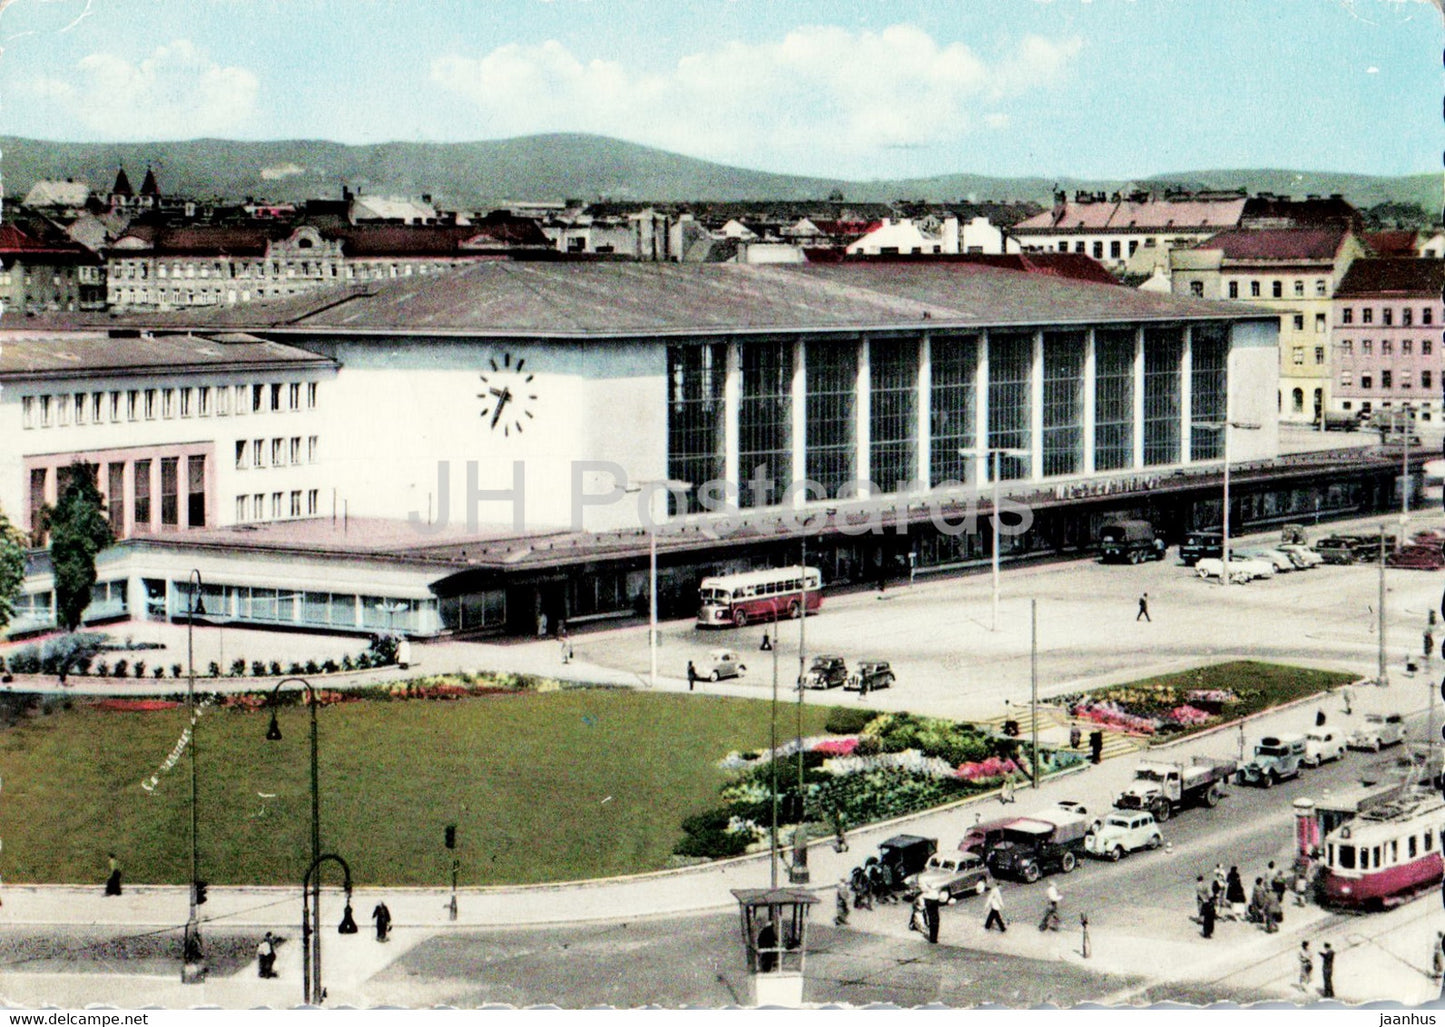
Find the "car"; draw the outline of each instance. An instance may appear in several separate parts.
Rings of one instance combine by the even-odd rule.
[[[844,685],[846,690],[859,691],[863,690],[870,691],[890,687],[894,682],[895,676],[888,661],[866,660],[859,663],[857,672],[848,678]]]
[[[1305,752],[1302,762],[1309,767],[1319,767],[1324,762],[1343,757],[1345,750],[1345,742],[1339,734],[1327,728],[1317,727],[1305,733]]]
[[[1238,552],[1239,558],[1246,560],[1260,560],[1269,563],[1277,574],[1292,572],[1296,567],[1294,561],[1286,554],[1274,549],[1248,549]]]
[[[1317,567],[1325,562],[1323,557],[1308,545],[1301,543],[1283,543],[1275,547],[1290,556],[1299,568],[1306,569]]]
[[[1260,561],[1247,561],[1235,559],[1232,555],[1230,562],[1230,583],[1235,584],[1244,584],[1264,575],[1261,568],[1268,566]],[[1223,572],[1223,561],[1215,557],[1207,557],[1199,559],[1194,566],[1196,576],[1201,579],[1219,579]],[[1268,575],[1273,577],[1273,567],[1269,566]]]
[[[989,875],[983,859],[976,854],[965,852],[955,854],[937,853],[931,856],[923,870],[905,880],[910,893],[943,891],[946,900],[951,901],[969,894],[982,895],[988,889]]]
[[[1179,548],[1180,561],[1187,566],[1195,566],[1201,558],[1220,558],[1222,554],[1223,534],[1216,531],[1196,531],[1188,534]]]
[[[1401,714],[1366,714],[1362,726],[1351,732],[1346,741],[1347,748],[1352,749],[1379,751],[1385,747],[1403,743],[1406,733],[1403,718]]]
[[[1090,816],[1089,811],[1083,803],[1073,800],[1064,799],[1056,801],[1053,808],[1064,813],[1088,818],[1088,831],[1098,830],[1103,821],[1097,816]],[[1041,814],[1032,814],[1036,817]]]
[[[1002,839],[1004,829],[1018,819],[1016,816],[978,822],[968,828],[958,847],[959,851],[972,853],[982,858]]]
[[[1355,536],[1333,536],[1316,542],[1314,547],[1325,563],[1343,565],[1357,563],[1359,558],[1358,550],[1361,539]]]
[[[739,678],[745,674],[747,668],[742,662],[738,652],[726,649],[716,649],[709,651],[701,669],[702,676],[713,682],[729,678]]]
[[[847,682],[848,676],[845,660],[839,656],[823,655],[814,658],[808,670],[800,680],[800,686],[808,688],[830,688],[843,685]]]
[[[1157,849],[1163,844],[1162,834],[1152,813],[1148,811],[1130,811],[1118,810],[1107,815],[1100,826],[1090,833],[1085,840],[1085,851],[1089,854],[1118,861],[1130,852],[1142,849]]]

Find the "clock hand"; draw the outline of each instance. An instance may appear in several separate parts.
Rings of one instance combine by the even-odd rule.
[[[510,401],[512,397],[509,389],[504,389],[499,391],[495,389],[489,390],[498,397],[496,407],[489,426],[493,429],[497,425],[506,403]]]

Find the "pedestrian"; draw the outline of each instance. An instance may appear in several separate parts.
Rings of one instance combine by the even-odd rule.
[[[570,662],[571,650],[571,646],[564,633],[559,631],[558,637],[561,657],[561,662],[565,665]]]
[[[887,897],[883,881],[883,869],[874,858],[870,856],[867,872],[870,896],[870,909],[872,900],[876,900],[881,903],[886,903]]]
[[[1225,899],[1229,905],[1233,919],[1242,919],[1246,912],[1247,900],[1242,879],[1237,866],[1232,866],[1226,878]]]
[[[1270,891],[1263,877],[1257,877],[1251,892],[1247,917],[1250,922],[1263,924],[1268,931],[1268,923],[1266,918]]]
[[[840,805],[834,804],[831,809],[831,818],[835,836],[834,848],[837,853],[847,852],[849,848],[846,836],[846,817]]]
[[[1006,925],[1002,915],[1002,900],[1001,893],[998,883],[994,882],[991,886],[987,898],[987,915],[984,926],[986,931],[991,930],[995,923],[1001,933],[1006,932]]]
[[[862,867],[855,867],[850,878],[850,882],[854,897],[853,905],[855,909],[865,909],[871,911],[873,907],[870,886],[867,874]]]
[[[1208,939],[1213,937],[1217,913],[1213,896],[1205,901],[1201,909],[1202,937]]]
[[[1303,940],[1298,954],[1299,970],[1298,988],[1307,993],[1311,987],[1313,968],[1313,959],[1308,940]]]
[[[121,867],[115,852],[109,852],[108,857],[109,875],[105,883],[104,896],[118,896],[122,894],[121,877]]]
[[[1445,975],[1445,932],[1437,932],[1432,948],[1431,959],[1432,972],[1431,976],[1438,979]]]
[[[1010,804],[1016,801],[1014,785],[1011,774],[1006,772],[1003,777],[1001,785],[999,798],[1001,804]]]
[[[1196,920],[1202,922],[1205,905],[1212,903],[1214,896],[1213,883],[1206,881],[1204,874],[1198,874],[1196,880],[1196,889],[1195,893],[1196,901]]]
[[[764,973],[772,972],[776,968],[778,955],[777,950],[778,940],[777,931],[772,921],[765,921],[757,934],[757,945],[759,970]]]
[[[926,934],[927,928],[925,901],[925,893],[920,890],[911,905],[908,927],[909,931],[915,931]]]
[[[1042,919],[1038,925],[1040,932],[1048,930],[1058,931],[1060,922],[1058,909],[1061,896],[1054,883],[1051,880],[1046,893],[1046,904]]]
[[[1070,748],[1076,750],[1080,747],[1082,737],[1082,733],[1079,725],[1075,723],[1071,725],[1069,737]]]
[[[937,944],[940,923],[940,908],[946,898],[940,890],[934,890],[924,894],[924,915],[927,938],[930,944]]]
[[[379,901],[373,911],[372,916],[376,926],[376,939],[379,943],[388,941],[388,935],[392,919],[389,909],[384,902]]]
[[[1289,883],[1286,873],[1283,868],[1277,868],[1274,862],[1270,861],[1267,867],[1267,872],[1269,876],[1269,883],[1276,899],[1282,902],[1287,891]]]
[[[1217,863],[1213,873],[1213,896],[1217,904],[1222,899],[1227,880],[1226,873],[1221,863]]]
[[[1098,765],[1102,759],[1102,752],[1104,739],[1102,729],[1092,730],[1089,736],[1090,756],[1091,763]]]
[[[760,651],[770,651],[774,648],[768,634],[765,630],[760,647]]]
[[[1316,726],[1319,727],[1324,726],[1326,722],[1326,713],[1322,707],[1317,710],[1315,721]]]
[[[537,637],[544,638],[548,636],[548,619],[546,613],[539,613],[537,620]]]
[[[1336,953],[1331,944],[1327,942],[1322,945],[1320,953],[1320,961],[1322,984],[1321,994],[1323,998],[1334,998],[1333,983],[1334,961]]]
[[[693,691],[697,678],[697,673],[694,662],[690,660],[687,665],[687,676],[689,691]]]
[[[1352,700],[1353,696],[1352,691],[1349,687],[1342,688],[1342,697],[1344,704],[1344,713],[1347,717],[1352,714]]]
[[[263,979],[268,979],[277,977],[274,967],[276,956],[273,932],[267,931],[257,948],[258,970],[258,976]]]
[[[841,878],[838,882],[835,889],[835,926],[841,927],[847,925],[849,914],[849,905],[850,891],[848,878]]]
[[[1152,623],[1149,611],[1148,593],[1144,591],[1139,598],[1138,603],[1138,612],[1136,615],[1136,622],[1141,619]]]

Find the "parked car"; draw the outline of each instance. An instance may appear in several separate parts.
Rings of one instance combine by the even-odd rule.
[[[1238,555],[1241,560],[1260,560],[1268,563],[1273,567],[1275,574],[1292,572],[1296,567],[1294,561],[1285,553],[1272,549],[1256,549],[1252,548],[1239,551]]]
[[[1222,558],[1223,533],[1215,531],[1198,531],[1189,533],[1179,548],[1180,561],[1187,566],[1195,566],[1201,558]]]
[[[1358,547],[1360,540],[1358,536],[1332,536],[1316,542],[1314,547],[1325,563],[1341,565],[1352,564],[1358,561]]]
[[[935,854],[930,856],[923,870],[909,877],[906,882],[910,893],[943,891],[947,900],[953,900],[969,894],[981,895],[988,889],[989,875],[983,859],[974,854],[962,852],[955,854]]]
[[[1093,855],[1118,861],[1130,852],[1145,848],[1155,849],[1162,845],[1162,834],[1152,813],[1145,811],[1116,811],[1106,816],[1100,826],[1085,838],[1085,851]]]
[[[709,650],[701,671],[701,675],[713,682],[728,678],[737,678],[746,674],[746,667],[742,662],[738,652],[726,649]]]
[[[1241,785],[1256,785],[1271,789],[1275,784],[1298,776],[1305,754],[1305,738],[1300,735],[1263,736],[1255,746],[1251,760],[1237,768],[1235,782]]]
[[[1403,742],[1406,732],[1402,715],[1398,714],[1366,714],[1362,726],[1351,732],[1346,741],[1348,749],[1372,750],[1378,752],[1383,748]]]
[[[865,689],[869,691],[890,687],[894,682],[895,676],[888,661],[866,660],[859,663],[857,672],[848,678],[844,685],[845,690],[861,691]]]
[[[1345,741],[1339,733],[1327,728],[1317,727],[1305,733],[1305,751],[1302,762],[1309,767],[1318,767],[1324,762],[1343,757],[1345,750]]]
[[[1300,568],[1307,569],[1319,566],[1325,562],[1321,555],[1307,545],[1300,543],[1283,543],[1275,547],[1290,556]]]
[[[838,656],[825,655],[814,658],[808,670],[803,676],[800,683],[804,688],[830,688],[844,685],[848,679],[848,673],[844,659]]]
[[[1266,561],[1237,559],[1231,554],[1229,577],[1230,582],[1234,584],[1244,584],[1259,578],[1275,576],[1273,566]],[[1223,561],[1218,558],[1206,557],[1199,560],[1195,565],[1196,576],[1202,579],[1212,578],[1217,580],[1223,573]]]
[[[994,847],[1003,837],[1004,828],[1013,823],[1018,817],[1007,817],[974,824],[968,828],[958,847],[960,851],[973,853],[981,858],[986,857],[988,851]]]
[[[1445,567],[1445,557],[1438,542],[1409,543],[1388,554],[1385,561],[1387,566],[1394,568],[1434,571]]]

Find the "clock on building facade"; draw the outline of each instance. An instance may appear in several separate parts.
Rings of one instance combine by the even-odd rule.
[[[489,428],[494,431],[501,430],[508,438],[514,431],[519,435],[534,418],[533,405],[537,399],[536,393],[532,391],[534,375],[525,370],[525,358],[515,358],[508,352],[503,352],[500,364],[495,357],[489,359],[490,370],[479,375],[484,390],[476,395],[483,401],[480,416],[486,420]]]

